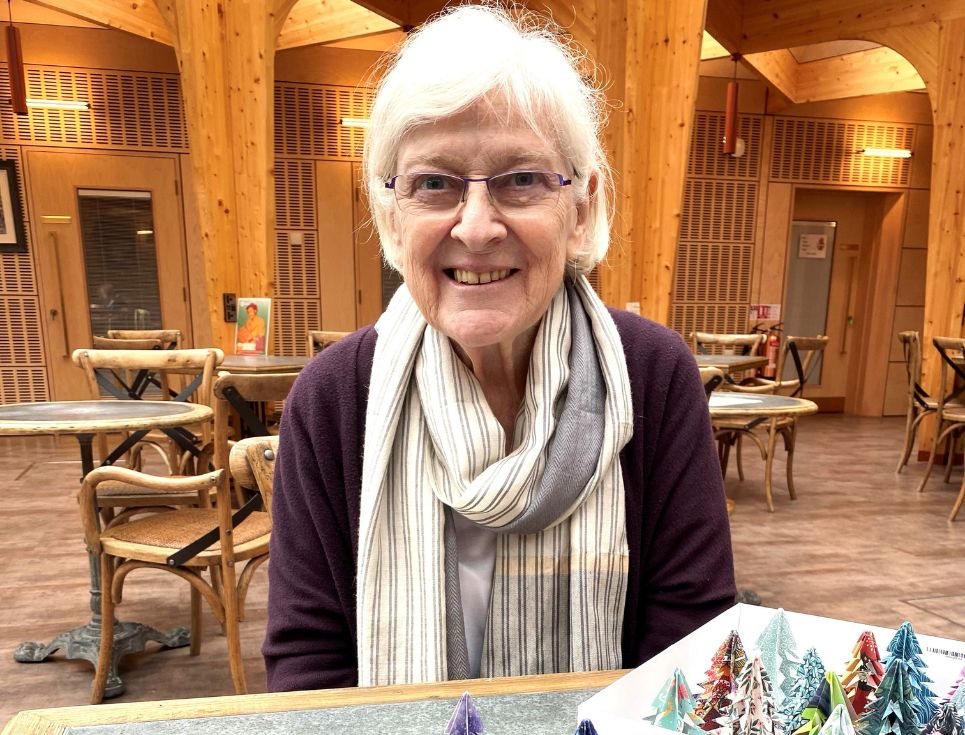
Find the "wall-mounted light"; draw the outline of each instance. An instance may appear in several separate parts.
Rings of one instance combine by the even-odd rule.
[[[155,232],[151,229],[142,229],[136,231],[136,235],[141,236],[153,235]]]
[[[862,155],[885,157],[898,158],[910,158],[912,155],[912,151],[908,149],[874,148],[865,148],[858,151]]]
[[[369,118],[346,117],[342,117],[339,121],[342,126],[363,128],[367,128],[370,126],[370,122]]]
[[[26,98],[26,105],[28,108],[49,109],[72,110],[86,111],[90,109],[90,102],[82,100],[64,100],[48,99]]]

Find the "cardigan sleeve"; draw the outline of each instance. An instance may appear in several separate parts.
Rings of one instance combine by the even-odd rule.
[[[635,317],[636,338],[624,338],[631,378],[635,417],[634,438],[622,457],[625,479],[628,533],[631,556],[623,647],[625,666],[637,666],[732,605],[736,594],[730,533],[723,483],[703,388],[694,359],[680,336],[665,328]],[[617,318],[622,335],[628,320]]]
[[[353,686],[358,682],[355,626],[355,563],[361,467],[361,427],[364,421],[371,356],[374,343],[374,330],[347,337],[323,351],[304,369],[287,400],[282,422],[272,501],[273,528],[270,548],[267,634],[262,649],[266,665],[268,691],[281,691]]]

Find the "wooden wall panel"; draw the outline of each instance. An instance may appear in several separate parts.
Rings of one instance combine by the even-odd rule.
[[[321,161],[316,163],[316,184],[318,219],[326,224],[320,236],[319,247],[319,286],[321,294],[321,329],[340,331],[355,329],[357,293],[355,278],[355,270],[353,200],[353,175],[351,162]]]

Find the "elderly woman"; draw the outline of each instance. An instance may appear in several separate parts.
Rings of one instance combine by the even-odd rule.
[[[608,249],[610,177],[599,138],[603,98],[580,74],[576,55],[550,32],[490,7],[462,7],[447,12],[411,35],[379,84],[363,166],[385,257],[406,279],[380,320],[327,348],[301,373],[283,420],[273,506],[268,632],[264,647],[270,690],[401,683],[635,666],[732,604],[735,588],[722,482],[696,363],[678,335],[641,317],[605,308],[584,277]]]

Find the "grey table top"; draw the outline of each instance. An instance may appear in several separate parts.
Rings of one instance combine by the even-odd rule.
[[[758,394],[723,391],[711,393],[709,404],[711,415],[715,417],[753,415],[805,415],[816,413],[818,409],[817,405],[812,401],[786,396],[770,394]]]
[[[222,371],[237,373],[285,372],[298,372],[306,365],[311,358],[304,356],[238,355],[227,355],[222,362],[216,369]]]
[[[204,421],[211,417],[212,411],[209,407],[190,403],[165,401],[133,401],[96,400],[92,401],[61,401],[11,404],[0,406],[0,434],[69,434],[176,427]]]
[[[715,367],[725,372],[738,372],[766,365],[768,361],[766,356],[756,355],[729,355],[695,354],[694,356],[699,367]]]

